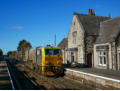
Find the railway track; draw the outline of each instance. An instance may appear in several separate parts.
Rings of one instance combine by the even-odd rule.
[[[0,61],[0,90],[9,90],[13,89],[14,91],[14,86],[13,81],[11,77],[11,75],[9,71],[8,67],[6,63],[6,61],[2,60],[4,61]]]
[[[20,89],[21,88],[14,75],[13,76],[13,71],[12,73],[11,68],[8,64],[7,62],[8,72],[12,86],[12,89],[15,90],[18,88]]]
[[[88,84],[83,84],[79,82],[74,80],[75,79],[72,79],[67,76],[57,78],[55,77],[50,77],[42,76],[38,73],[32,70],[26,66],[23,65],[25,64],[19,63],[8,63],[9,65],[10,70],[14,73],[11,74],[16,77],[11,77],[14,79],[15,79],[17,80],[13,82],[17,85],[15,86],[17,89],[24,90],[36,90],[40,89],[45,90],[95,90],[99,88],[92,87],[87,85]]]
[[[82,84],[78,83],[71,79],[71,80],[67,78],[69,77],[66,76],[57,78],[55,77],[47,77],[39,75],[40,74],[32,70],[26,66],[22,66],[21,64],[17,64],[16,66],[20,71],[24,73],[25,77],[29,78],[31,82],[35,84],[37,86],[42,88],[43,89],[48,89],[49,90],[50,89],[55,90],[59,89],[57,90],[72,90],[70,89],[74,90],[78,90],[91,89],[96,89],[94,88],[88,87],[86,84],[86,86]]]
[[[25,77],[24,72],[19,71],[14,65],[14,62],[12,65],[11,62],[7,62],[8,68],[10,72],[12,80],[13,80],[13,82],[15,90],[35,90],[42,89],[40,87],[36,86],[31,82],[29,78]]]

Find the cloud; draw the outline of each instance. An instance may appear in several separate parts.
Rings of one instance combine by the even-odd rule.
[[[101,8],[101,6],[99,5],[94,6],[97,8]]]
[[[11,29],[16,30],[20,30],[24,28],[23,26],[14,26],[12,27],[11,28]]]

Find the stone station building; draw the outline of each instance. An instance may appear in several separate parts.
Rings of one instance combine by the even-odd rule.
[[[79,65],[83,67],[86,66],[92,67],[93,61],[92,62],[93,58],[93,46],[95,42],[97,37],[98,37],[100,30],[100,22],[102,22],[111,18],[107,17],[99,16],[96,16],[94,10],[90,9],[88,10],[88,14],[89,15],[85,14],[74,13],[72,21],[68,35],[68,46],[66,50],[67,56],[66,63],[70,63],[75,65]]]
[[[119,70],[120,70],[120,17],[118,17],[102,22],[100,28],[100,34],[99,34],[100,36],[98,37],[94,46],[94,60],[93,64],[94,63],[93,67],[101,69]]]

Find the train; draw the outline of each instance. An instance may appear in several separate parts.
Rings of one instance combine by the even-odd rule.
[[[33,49],[26,50],[24,60],[26,62],[27,66],[28,66],[32,69],[38,72],[42,75],[49,76],[58,76],[64,74],[64,68],[62,66],[63,61],[62,57],[62,53],[60,48],[58,47],[44,46],[46,47],[37,47]]]

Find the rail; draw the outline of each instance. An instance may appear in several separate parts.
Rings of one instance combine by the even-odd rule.
[[[8,72],[10,76],[10,82],[11,80],[13,90],[21,90],[21,87],[14,74],[11,67],[10,66],[8,62],[7,63],[7,67],[9,68]]]
[[[12,78],[8,68],[8,67],[7,65],[7,69],[10,80],[12,87],[13,90],[15,90],[15,86],[14,86]]]

